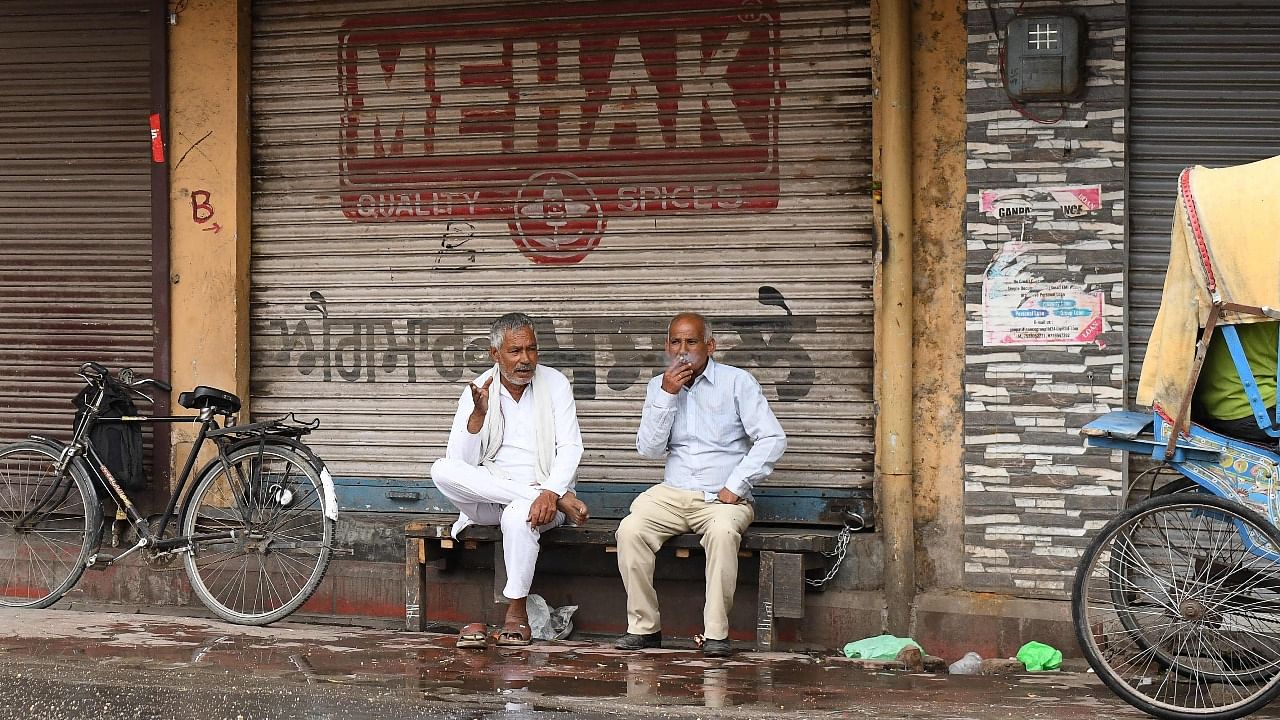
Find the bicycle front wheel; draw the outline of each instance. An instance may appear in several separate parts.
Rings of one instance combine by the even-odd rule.
[[[1073,594],[1073,617],[1077,635],[1087,660],[1104,682],[1123,699],[1147,713],[1172,720],[1228,720],[1255,712],[1280,693],[1280,564],[1276,563],[1280,532],[1263,517],[1236,502],[1198,493],[1176,493],[1143,501],[1107,524],[1084,553]]]
[[[97,497],[88,478],[78,466],[73,465],[65,476],[59,477],[56,471],[58,452],[40,443],[23,442],[0,449],[0,606],[20,608],[43,608],[52,605],[74,586],[84,571],[88,557],[96,544],[101,518]]]
[[[330,560],[336,522],[325,515],[326,498],[318,472],[309,460],[284,444],[242,447],[206,466],[185,508],[181,532],[192,540],[192,550],[184,560],[195,593],[206,606],[223,619],[239,624],[264,625],[287,616],[305,603],[320,585]]]

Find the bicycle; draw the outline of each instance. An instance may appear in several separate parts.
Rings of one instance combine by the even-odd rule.
[[[319,421],[301,422],[292,414],[264,422],[233,424],[242,402],[233,394],[204,385],[180,394],[177,402],[197,415],[99,417],[108,388],[151,400],[144,390],[171,391],[169,384],[122,370],[115,375],[98,363],[84,363],[77,372],[90,388],[85,410],[68,444],[39,436],[0,449],[0,607],[43,608],[54,604],[75,586],[86,569],[103,569],[140,550],[153,567],[162,567],[181,557],[196,597],[219,617],[237,624],[265,625],[285,617],[307,602],[322,581],[332,555],[338,513],[333,481],[323,461],[300,440],[320,425]],[[158,518],[145,518],[102,460],[89,435],[100,422],[156,423],[199,422],[199,429],[164,511]],[[112,500],[136,535],[136,543],[115,557],[103,553],[103,500]],[[216,447],[217,455],[192,475],[200,451],[209,441]]]

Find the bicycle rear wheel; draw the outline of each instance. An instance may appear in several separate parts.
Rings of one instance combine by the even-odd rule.
[[[0,449],[0,607],[43,608],[52,605],[74,586],[84,571],[88,557],[97,542],[101,519],[100,506],[89,479],[78,466],[72,465],[67,475],[59,479],[55,470],[58,453],[42,443],[23,442]]]
[[[1280,693],[1280,566],[1276,563],[1280,534],[1265,518],[1237,503],[1201,493],[1178,493],[1150,499],[1125,511],[1103,528],[1084,554],[1073,593],[1073,617],[1077,635],[1087,660],[1100,677],[1121,698],[1149,714],[1174,720],[1193,718],[1225,720],[1255,712]]]
[[[330,560],[336,522],[325,515],[326,498],[317,468],[287,445],[268,443],[265,447],[247,446],[228,453],[226,465],[218,458],[204,468],[182,518],[182,535],[193,538],[192,551],[185,556],[185,565],[195,593],[206,606],[223,619],[239,624],[264,625],[285,617],[304,604],[320,585]]]

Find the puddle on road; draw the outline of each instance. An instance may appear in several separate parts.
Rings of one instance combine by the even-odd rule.
[[[461,694],[506,697],[518,706],[552,710],[560,700],[618,698],[632,705],[764,708],[782,710],[835,710],[884,702],[886,695],[901,694],[904,701],[918,706],[982,700],[1022,707],[1038,698],[1079,709],[1079,718],[1092,718],[1103,704],[1114,708],[1116,699],[1092,677],[1080,675],[946,678],[932,674],[870,671],[830,658],[791,653],[742,653],[725,660],[710,660],[689,649],[626,653],[587,642],[559,642],[521,648],[455,649],[453,636],[386,631],[363,631],[320,643],[230,634],[182,624],[120,622],[90,627],[83,637],[0,638],[0,652],[88,659],[120,667],[155,668],[207,667],[305,683],[333,683],[394,689],[430,699],[457,699]]]

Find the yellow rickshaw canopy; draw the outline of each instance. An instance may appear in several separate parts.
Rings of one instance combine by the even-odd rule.
[[[1213,301],[1280,309],[1280,156],[1244,165],[1214,169],[1198,166],[1185,169],[1179,179],[1168,266],[1161,302],[1141,372],[1136,402],[1150,406],[1174,420],[1190,390],[1189,384],[1199,330],[1205,326]],[[1236,325],[1266,320],[1262,316],[1228,312],[1217,322]]]

